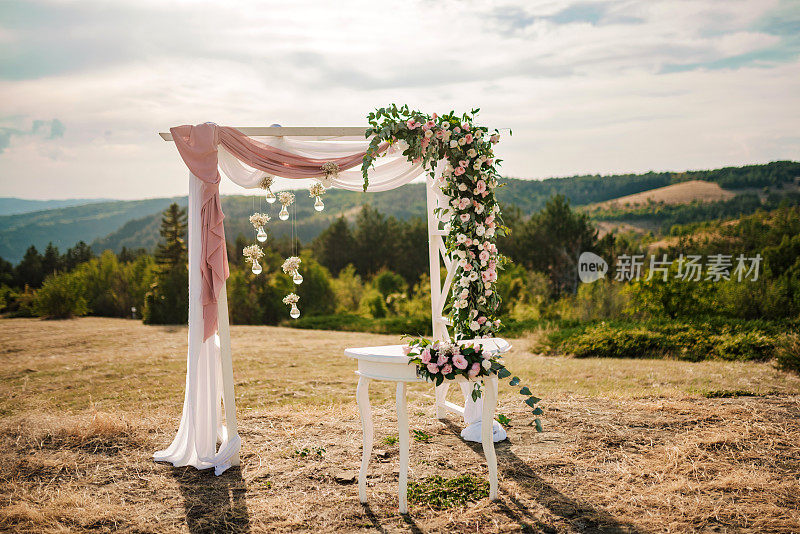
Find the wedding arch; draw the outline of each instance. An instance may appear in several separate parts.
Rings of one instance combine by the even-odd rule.
[[[219,186],[222,174],[243,188],[260,188],[265,178],[316,179],[326,187],[369,192],[388,191],[425,175],[433,340],[450,341],[452,324],[479,337],[491,337],[500,323],[491,313],[499,301],[494,290],[498,257],[492,238],[498,226],[499,210],[492,193],[497,179],[491,147],[499,137],[471,124],[471,115],[441,117],[423,115],[395,106],[369,114],[370,127],[274,127],[232,128],[209,123],[179,126],[159,135],[174,142],[189,171],[188,222],[189,278],[189,325],[185,396],[179,428],[169,448],[156,452],[153,459],[179,466],[191,465],[199,469],[214,468],[216,475],[239,463],[241,440],[237,427],[228,309],[225,281],[229,274]],[[443,418],[448,411],[465,417],[465,438],[480,442],[481,399],[462,386],[465,402],[464,408],[446,401],[448,381],[438,380],[435,393],[437,417]],[[495,441],[506,438],[503,429],[495,422]],[[491,201],[484,214],[480,199],[488,197]],[[479,212],[474,216],[464,218],[468,209]],[[481,265],[480,275],[471,265]],[[446,273],[443,281],[440,274],[442,265]]]

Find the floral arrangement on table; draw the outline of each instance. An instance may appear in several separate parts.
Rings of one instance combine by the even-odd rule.
[[[420,162],[449,199],[449,205],[437,207],[437,216],[448,219],[445,249],[456,265],[446,310],[452,325],[455,340],[494,337],[501,325],[497,312],[501,301],[496,289],[498,272],[508,260],[497,251],[496,237],[506,235],[508,229],[504,226],[495,193],[500,177],[497,167],[501,161],[495,157],[494,147],[500,140],[500,132],[474,123],[479,109],[460,115],[453,113],[428,115],[408,107],[393,105],[368,114],[369,127],[365,137],[373,136],[362,163],[365,192],[369,184],[368,171],[382,154],[379,150],[382,143],[405,144],[403,154],[410,162]],[[483,358],[484,352],[473,345],[460,346],[418,338],[408,342],[410,363],[416,365],[421,376],[438,384],[459,374],[470,379],[495,373],[501,379],[512,376],[498,358]],[[522,387],[519,392],[526,397],[525,402],[537,417],[543,411],[535,405],[541,400],[533,396],[528,387]],[[476,382],[472,395],[474,399],[481,395],[480,385]],[[509,382],[513,387],[519,385],[520,379],[514,375]],[[470,376],[476,363],[481,364],[475,376]],[[541,422],[535,418],[536,429],[541,431]]]

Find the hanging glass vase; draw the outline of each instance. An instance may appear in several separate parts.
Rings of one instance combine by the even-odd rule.
[[[292,278],[294,284],[298,285],[302,284],[303,280],[303,278],[299,271],[295,271]]]
[[[261,182],[260,187],[265,190],[265,198],[268,203],[274,203],[276,200],[276,196],[271,190],[271,186],[273,183],[273,176],[264,176]]]
[[[317,196],[314,205],[314,209],[319,212],[323,211],[324,209],[324,204],[322,200],[319,196]]]
[[[276,200],[276,195],[269,189],[267,189],[265,194],[265,198],[266,202],[271,204],[275,202]]]
[[[258,230],[256,237],[259,242],[263,243],[267,241],[268,237],[263,227],[259,227]]]
[[[252,273],[256,275],[260,274],[262,271],[262,267],[258,261],[257,260],[253,260],[252,265]]]
[[[289,219],[289,213],[287,207],[284,205],[279,213],[279,219],[284,221]]]
[[[290,317],[294,319],[296,319],[300,317],[300,311],[296,304],[293,304],[291,309],[290,312]]]

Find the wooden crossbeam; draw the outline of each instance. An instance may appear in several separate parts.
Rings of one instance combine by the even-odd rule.
[[[291,136],[302,137],[306,136],[313,137],[365,137],[367,129],[363,127],[272,127],[236,127],[236,129],[248,136]],[[159,135],[166,141],[172,141],[172,136],[170,132],[160,132]]]

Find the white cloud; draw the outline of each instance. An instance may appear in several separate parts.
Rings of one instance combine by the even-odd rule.
[[[228,125],[359,125],[372,108],[397,101],[428,111],[482,107],[481,120],[492,127],[511,127],[515,134],[500,145],[506,173],[523,177],[709,167],[782,158],[796,158],[800,62],[796,59],[718,69],[715,62],[782,46],[781,37],[758,30],[757,23],[779,5],[774,2],[647,1],[599,2],[403,2],[289,3],[163,4],[159,2],[30,4],[17,7],[15,29],[0,28],[0,38],[15,44],[0,51],[0,127],[25,128],[35,119],[57,119],[67,127],[62,139],[14,136],[0,158],[0,194],[42,198],[84,196],[131,198],[186,193],[186,173],[173,146],[160,140],[155,133],[172,125],[210,120]],[[677,65],[686,71],[666,73]],[[53,53],[64,60],[54,65]]]

